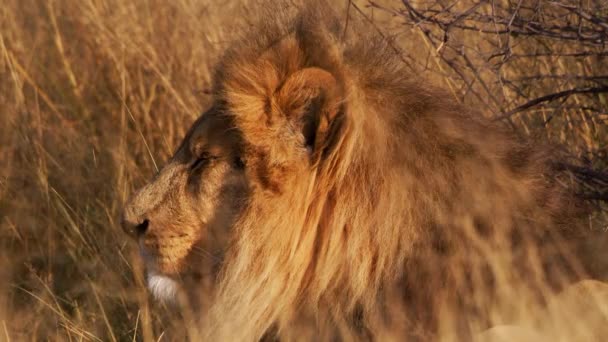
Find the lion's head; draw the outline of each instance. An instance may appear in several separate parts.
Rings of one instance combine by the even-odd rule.
[[[293,16],[280,12],[275,24],[265,24],[253,39],[240,42],[227,52],[216,71],[213,106],[196,121],[171,159],[152,182],[138,192],[124,210],[124,227],[137,240],[148,270],[149,287],[157,297],[169,299],[181,288],[194,295],[204,290],[195,284],[207,282],[210,302],[201,308],[205,333],[211,338],[258,339],[271,333],[283,338],[372,338],[418,336],[420,327],[430,330],[474,328],[487,323],[476,317],[497,318],[495,308],[505,303],[512,315],[518,310],[498,295],[517,290],[524,301],[560,267],[576,272],[565,259],[561,235],[575,225],[576,202],[542,176],[550,171],[540,151],[514,138],[510,133],[472,114],[443,93],[410,75],[382,39],[348,31],[337,21],[305,13]],[[438,318],[458,308],[464,314],[446,322]],[[550,247],[544,252],[537,248],[539,240]]]

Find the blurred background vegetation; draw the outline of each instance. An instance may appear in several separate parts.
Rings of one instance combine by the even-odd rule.
[[[155,307],[144,289],[141,268],[136,250],[117,224],[122,205],[132,191],[146,182],[170,155],[189,125],[209,104],[211,69],[229,43],[238,24],[248,21],[244,5],[256,6],[256,1],[136,0],[0,0],[0,280],[0,340],[154,340],[171,335],[165,307]],[[608,3],[603,0],[515,0],[361,1],[340,0],[345,21],[356,20],[387,38],[414,75],[422,74],[434,83],[450,90],[454,98],[507,125],[523,136],[532,136],[560,147],[564,160],[557,165],[565,172],[559,182],[586,197],[596,210],[590,220],[601,230],[606,222],[608,195]]]

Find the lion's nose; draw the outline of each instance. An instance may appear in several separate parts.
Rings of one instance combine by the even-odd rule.
[[[148,218],[132,217],[127,209],[123,215],[122,222],[122,227],[125,232],[132,237],[137,239],[145,234],[148,230],[150,222]]]

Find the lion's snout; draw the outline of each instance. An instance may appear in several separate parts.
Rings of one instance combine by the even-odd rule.
[[[150,225],[150,219],[146,215],[145,211],[141,210],[141,206],[138,205],[138,195],[137,195],[129,201],[125,207],[122,214],[121,223],[122,228],[124,232],[135,239],[138,239],[146,234]]]
[[[149,232],[149,228],[151,223],[148,211],[143,205],[141,197],[146,188],[144,187],[131,198],[124,206],[121,218],[121,225],[124,232],[131,237],[138,240]]]
[[[182,166],[178,163],[168,163],[152,181],[136,192],[124,206],[121,221],[122,229],[137,242],[140,253],[144,260],[147,268],[152,268],[160,274],[174,274],[180,271],[186,258],[193,249],[200,236],[201,222],[197,217],[192,215],[190,210],[188,196],[183,185],[187,183],[187,174]]]
[[[154,214],[154,210],[166,196],[165,196],[172,188],[171,184],[176,175],[175,168],[171,163],[160,172],[156,179],[142,188],[128,201],[124,208],[121,221],[122,228],[130,236],[138,240],[151,231],[154,226],[158,225],[158,213]]]

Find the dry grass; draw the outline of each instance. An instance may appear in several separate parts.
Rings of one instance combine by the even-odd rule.
[[[73,1],[0,0],[0,254],[0,340],[157,340],[169,327],[161,320],[166,310],[153,307],[143,287],[138,254],[120,230],[117,219],[127,195],[151,177],[176,146],[187,127],[210,101],[204,90],[209,86],[212,67],[231,36],[238,1],[83,0]],[[471,62],[480,66],[472,86],[452,69],[436,42],[417,25],[406,25],[399,0],[367,8],[362,0],[356,4],[375,24],[369,26],[396,36],[395,43],[414,72],[420,72],[451,89],[456,97],[471,102],[490,115],[499,115],[529,99],[582,84],[586,80],[533,80],[522,94],[493,78],[497,73],[480,56]],[[511,124],[523,134],[541,134],[561,145],[585,167],[605,168],[608,134],[607,93],[596,95],[576,95],[569,99],[578,109],[568,110],[545,107],[511,116]],[[608,62],[603,58],[546,57],[520,58],[502,68],[499,74],[510,80],[538,74],[600,76],[608,73]],[[472,31],[455,39],[465,46],[490,47],[487,36]],[[525,50],[533,43],[522,38],[514,48]],[[496,94],[489,102],[480,89]],[[565,179],[565,186],[584,184]],[[595,220],[600,221],[604,214],[598,209]],[[592,112],[581,107],[604,109]],[[350,14],[360,15],[353,7]],[[556,116],[547,124],[548,116]]]

